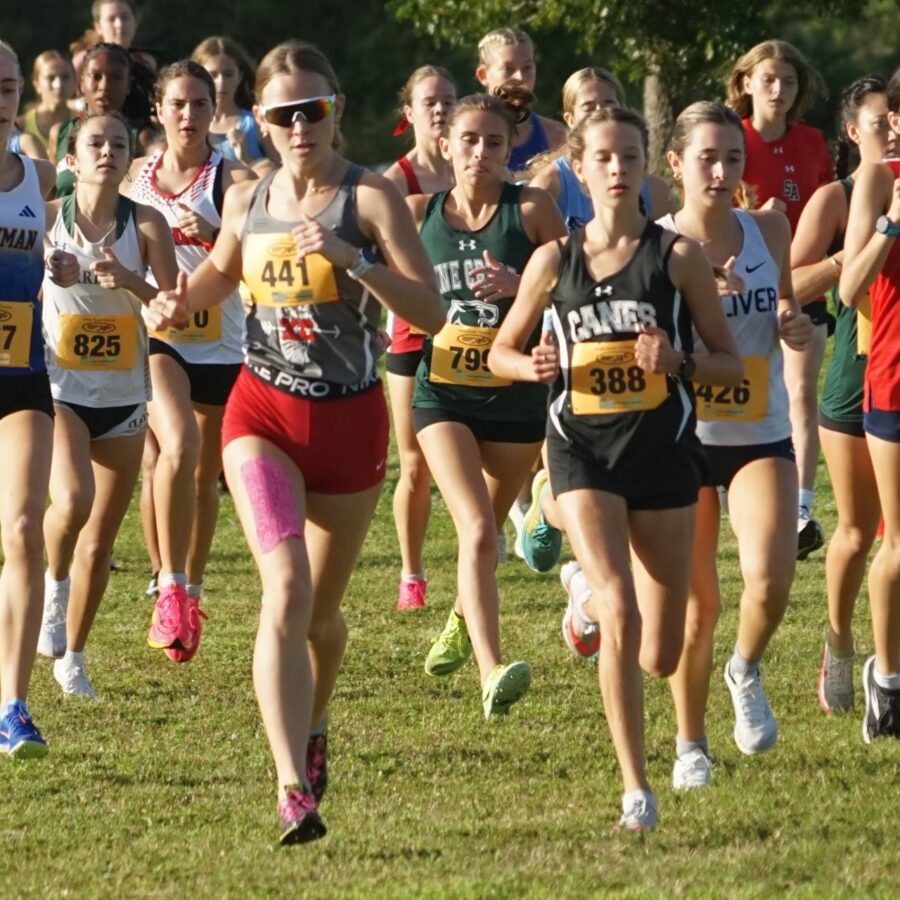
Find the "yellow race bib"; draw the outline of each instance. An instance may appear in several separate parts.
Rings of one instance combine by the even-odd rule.
[[[431,382],[478,388],[498,388],[510,386],[512,381],[498,377],[489,370],[487,362],[490,349],[499,329],[447,323],[434,338],[429,376]]]
[[[769,373],[769,356],[742,357],[744,372],[744,378],[740,386],[732,388],[703,385],[695,385],[697,417],[702,420],[711,421],[759,421],[765,417],[768,407]]]
[[[24,368],[29,366],[29,354],[33,312],[31,302],[0,302],[0,367]]]
[[[61,368],[95,371],[126,370],[133,368],[136,361],[137,335],[137,319],[132,315],[86,315],[63,313],[59,315],[60,333],[56,348],[57,363]]]
[[[270,307],[281,306],[311,305],[336,302],[339,298],[333,266],[322,254],[310,254],[297,261],[295,244],[290,234],[252,234],[247,236],[244,254],[243,276],[257,304]]]
[[[859,303],[856,308],[857,315],[856,319],[857,325],[857,354],[860,356],[868,356],[872,331],[871,300],[867,293]]]
[[[183,329],[171,328],[163,332],[152,332],[150,336],[172,343],[188,344],[211,343],[221,340],[221,310],[217,305],[208,309],[198,311],[192,314],[188,323]]]
[[[669,394],[665,374],[645,372],[634,359],[635,339],[609,342],[585,342],[574,344],[571,367],[571,398],[572,410],[575,415],[603,415],[650,410],[660,406]]]

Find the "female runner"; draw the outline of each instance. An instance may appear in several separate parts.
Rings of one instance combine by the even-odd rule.
[[[173,661],[187,661],[197,650],[201,633],[200,593],[218,515],[218,478],[222,470],[221,427],[226,399],[241,367],[245,315],[237,289],[219,306],[196,313],[188,327],[150,335],[150,367],[154,397],[149,407],[150,425],[159,452],[152,476],[152,495],[161,568],[157,579],[159,590],[148,640],[151,647],[163,649]],[[134,162],[129,194],[133,200],[159,209],[171,230],[180,269],[189,273],[207,258],[220,229],[224,196],[232,185],[255,177],[243,164],[225,160],[206,142],[215,104],[215,85],[207,70],[188,59],[163,68],[156,83],[156,113],[166,133],[167,149]]]
[[[91,47],[85,54],[79,70],[79,85],[89,113],[122,112],[132,126],[137,153],[144,153],[154,138],[154,131],[147,126],[151,110],[139,83],[132,77],[133,63],[131,56],[123,47],[112,43],[98,43]],[[68,151],[68,134],[75,120],[69,119],[52,127],[50,134],[50,160],[57,165],[56,196],[64,196],[72,192],[75,177],[65,161]]]
[[[552,383],[547,442],[550,482],[567,535],[591,589],[591,612],[604,634],[599,655],[600,689],[625,787],[620,825],[632,831],[655,826],[656,802],[645,776],[641,667],[656,675],[671,675],[680,659],[690,572],[690,552],[699,480],[700,450],[694,431],[693,399],[689,381],[738,386],[742,367],[719,305],[711,269],[697,243],[676,237],[646,219],[639,209],[639,189],[645,173],[647,133],[643,120],[630,110],[613,107],[595,111],[572,131],[567,152],[576,173],[589,190],[596,217],[564,240],[548,243],[533,254],[514,304],[494,344],[490,366],[497,376]],[[526,354],[526,340],[551,304],[555,345],[542,344]],[[692,357],[691,321],[709,352]],[[639,564],[631,575],[630,546]]]
[[[0,753],[20,758],[45,756],[48,746],[29,716],[26,703],[39,630],[43,600],[43,550],[42,525],[51,461],[53,412],[41,333],[39,295],[44,268],[43,245],[45,232],[44,197],[53,189],[53,167],[7,151],[7,142],[17,114],[23,81],[18,58],[8,43],[0,41],[0,228],[6,237],[0,247],[0,283],[4,300],[0,301],[0,466],[4,474],[4,489],[0,494],[0,536],[4,561],[0,575]],[[54,277],[62,277],[55,255],[49,255],[47,264]]]
[[[561,148],[533,160],[529,168],[535,173],[530,184],[548,190],[556,202],[570,230],[589,221],[593,216],[593,209],[585,189],[575,176],[570,162]],[[604,107],[625,105],[624,90],[617,77],[602,67],[587,67],[574,72],[565,82],[562,92],[563,119],[570,130],[595,111]],[[662,179],[648,174],[642,183],[640,196],[642,207],[651,218],[658,218],[674,210],[668,186]]]
[[[478,43],[479,63],[475,73],[477,79],[485,88],[486,93],[492,95],[505,84],[513,82],[523,85],[530,93],[534,90],[536,79],[536,68],[533,42],[526,32],[518,28],[506,27],[489,32]],[[560,123],[530,112],[517,129],[508,164],[508,170],[514,173],[523,169],[531,158],[558,146],[565,142],[566,130]]]
[[[726,272],[727,282],[721,292],[721,307],[742,358],[745,379],[733,390],[697,387],[698,432],[711,473],[699,493],[684,647],[677,672],[670,679],[678,722],[674,788],[692,788],[710,783],[711,771],[704,721],[713,655],[714,632],[720,604],[716,560],[720,520],[718,488],[727,491],[729,520],[736,536],[743,582],[737,640],[724,674],[735,711],[734,741],[744,754],[756,754],[772,748],[778,733],[759,675],[759,662],[786,609],[796,561],[793,545],[797,475],[782,362],[781,343],[800,351],[811,337],[812,325],[791,293],[790,230],[784,215],[774,210],[748,212],[732,208],[745,165],[744,134],[738,115],[720,103],[698,102],[683,111],[676,122],[668,158],[676,180],[683,184],[683,209],[659,222],[663,227],[699,241],[711,265]]]
[[[755,205],[778,209],[786,214],[794,233],[802,210],[818,187],[832,180],[831,160],[822,134],[799,120],[821,91],[824,82],[799,51],[786,41],[770,40],[756,45],[737,61],[726,80],[727,102],[742,118],[746,141],[746,163],[743,181],[754,189]],[[823,360],[829,320],[826,303],[819,296],[803,307],[816,327],[813,339],[801,353],[784,346],[784,365],[799,478],[797,530],[797,558],[801,560],[823,545],[824,535],[820,524],[811,516],[815,476],[819,453],[816,398],[818,374]]]
[[[242,46],[230,38],[222,36],[213,36],[202,41],[192,52],[191,59],[205,68],[212,78],[216,88],[214,117],[209,132],[210,144],[226,159],[239,161],[251,167],[260,162],[266,163],[267,155],[252,111],[254,83],[253,64]]]
[[[45,150],[49,150],[50,132],[54,125],[60,124],[72,117],[67,103],[74,95],[75,89],[74,74],[71,61],[56,50],[48,50],[38,55],[33,63],[32,74],[32,84],[38,100],[20,118],[20,126],[24,133],[31,135],[39,141]]]
[[[844,244],[844,264],[838,289],[843,303],[856,306],[867,290],[871,299],[872,330],[864,383],[864,427],[884,522],[883,543],[870,564],[868,584],[875,650],[863,666],[863,687],[866,701],[862,727],[863,738],[867,743],[880,736],[900,737],[900,317],[897,312],[900,301],[900,166],[900,159],[861,167],[856,178]],[[900,70],[896,71],[887,86],[888,120],[893,130],[900,131]]]
[[[88,113],[70,130],[67,161],[76,178],[74,193],[47,205],[49,242],[77,268],[78,280],[67,288],[56,287],[49,278],[44,281],[44,322],[52,393],[56,412],[49,506],[44,521],[48,560],[44,614],[38,649],[44,655],[56,658],[53,674],[65,693],[95,697],[84,666],[84,647],[108,581],[113,543],[132,496],[140,465],[150,392],[147,361],[147,335],[142,319],[142,305],[155,295],[156,287],[143,279],[149,265],[158,284],[174,286],[177,270],[171,238],[161,215],[118,194],[128,171],[132,149],[130,128],[120,113]]]
[[[850,709],[854,704],[852,619],[856,599],[864,577],[868,553],[874,541],[880,514],[876,484],[863,429],[863,387],[870,317],[868,299],[862,300],[859,310],[845,306],[835,296],[835,341],[819,405],[819,436],[831,480],[837,513],[837,524],[826,553],[827,604],[829,625],[826,635],[818,686],[818,702],[825,713]],[[840,276],[850,199],[858,170],[848,175],[850,148],[858,152],[861,167],[893,155],[896,135],[889,126],[885,78],[865,75],[846,88],[841,100],[841,129],[837,167],[838,181],[819,188],[802,212],[792,246],[792,261],[795,292],[801,303],[836,288]]]
[[[376,370],[381,304],[424,330],[438,331],[444,318],[427,259],[416,236],[413,223],[395,189],[382,178],[346,161],[336,151],[344,99],[329,60],[314,46],[291,40],[268,52],[257,71],[258,121],[285,163],[258,183],[237,185],[227,194],[221,233],[209,257],[175,292],[158,295],[155,326],[168,325],[228,297],[243,276],[255,300],[247,322],[248,360],[229,399],[223,429],[224,461],[231,492],[262,580],[263,598],[253,666],[256,693],[277,771],[282,844],[313,840],[326,832],[316,808],[326,785],[325,728],[327,709],[348,635],[340,604],[378,500],[386,462],[388,417]]]
[[[521,272],[536,246],[566,233],[561,219],[547,192],[506,182],[506,167],[515,132],[515,112],[499,98],[481,94],[463,98],[451,110],[440,149],[453,166],[455,186],[447,191],[407,199],[420,226],[420,236],[436,272],[446,310],[446,326],[427,346],[416,376],[412,418],[420,446],[455,525],[458,543],[458,594],[444,630],[430,650],[424,668],[429,675],[442,676],[456,671],[474,650],[479,669],[485,718],[503,713],[529,689],[531,667],[525,662],[501,663],[498,590],[496,582],[497,532],[540,450],[546,419],[546,389],[541,385],[514,384],[490,374],[486,363],[493,339],[515,296]],[[540,331],[530,335],[530,344],[537,343]]]
[[[425,334],[397,317],[391,317],[388,330],[391,336],[391,344],[386,357],[386,370],[395,436],[398,447],[400,473],[393,497],[393,511],[401,555],[401,575],[396,606],[398,610],[416,609],[425,606],[426,583],[422,553],[430,510],[430,475],[412,425],[411,410],[415,374],[422,357]],[[385,177],[397,187],[403,196],[434,193],[450,187],[453,182],[452,166],[441,154],[439,144],[449,112],[456,100],[455,84],[447,71],[441,67],[422,66],[412,73],[400,93],[402,119],[395,132],[401,132],[411,125],[415,139],[414,147],[385,171]]]

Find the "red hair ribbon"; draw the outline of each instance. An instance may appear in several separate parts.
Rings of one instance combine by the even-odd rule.
[[[404,116],[398,123],[395,127],[392,133],[393,136],[397,136],[401,135],[407,131],[410,125],[409,120]]]

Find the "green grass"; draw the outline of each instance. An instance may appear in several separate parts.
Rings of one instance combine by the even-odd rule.
[[[124,568],[113,576],[87,650],[88,670],[101,700],[97,705],[62,699],[45,659],[36,664],[30,706],[52,749],[45,762],[0,765],[3,788],[0,846],[6,864],[2,897],[429,897],[742,896],[896,896],[898,743],[862,744],[858,714],[827,719],[818,711],[815,690],[824,626],[824,553],[799,564],[791,606],[764,662],[766,685],[781,729],[777,749],[759,758],[743,758],[732,742],[733,712],[719,673],[734,641],[740,587],[733,539],[723,528],[721,563],[724,601],[708,720],[716,771],[713,789],[680,797],[670,790],[675,721],[666,684],[647,682],[647,740],[650,778],[659,798],[658,831],[638,837],[613,833],[621,788],[592,667],[568,655],[558,634],[563,595],[556,575],[534,576],[517,560],[499,568],[505,655],[533,662],[533,689],[504,722],[483,722],[475,665],[441,681],[427,678],[421,668],[431,637],[441,629],[455,590],[455,544],[446,511],[436,497],[428,544],[429,609],[400,615],[393,610],[398,564],[389,498],[398,471],[393,460],[378,513],[344,604],[352,635],[331,712],[331,785],[322,811],[330,832],[322,842],[284,850],[276,848],[274,774],[251,686],[250,666],[260,589],[230,503],[226,497],[207,582],[206,607],[210,615],[201,652],[192,664],[176,667],[144,644],[151,606],[143,593],[148,573],[135,509],[129,515],[115,551]],[[857,615],[858,662],[871,651],[871,631],[865,601]],[[835,514],[822,469],[816,511],[830,532]]]

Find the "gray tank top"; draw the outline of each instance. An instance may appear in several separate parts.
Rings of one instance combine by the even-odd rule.
[[[376,362],[381,350],[378,330],[382,306],[364,286],[319,254],[309,255],[298,263],[291,230],[296,223],[271,217],[266,206],[274,172],[262,179],[254,192],[242,235],[243,279],[251,291],[255,306],[247,321],[247,365],[252,374],[283,392],[313,399],[344,396],[364,390],[377,383]],[[362,233],[357,224],[356,190],[363,168],[350,164],[331,203],[314,218],[356,248],[376,249]]]

